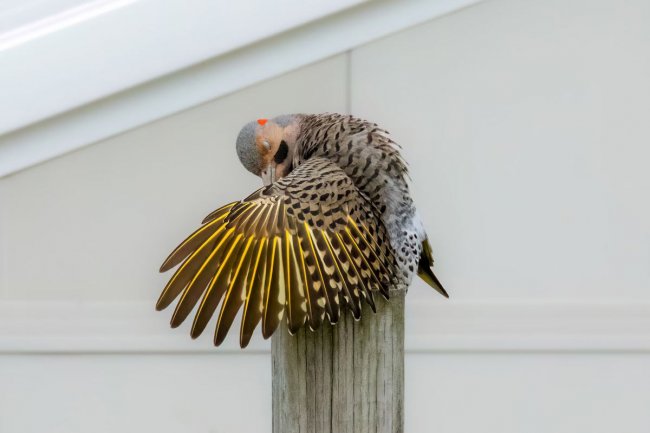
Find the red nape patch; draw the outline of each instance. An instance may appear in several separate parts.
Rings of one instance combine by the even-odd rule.
[[[257,123],[263,126],[267,123],[268,119],[262,118],[257,120]]]

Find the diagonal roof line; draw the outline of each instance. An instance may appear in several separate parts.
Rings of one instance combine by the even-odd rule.
[[[263,38],[242,48],[215,56],[192,66],[170,71],[126,89],[108,94],[99,99],[90,100],[58,113],[54,112],[52,117],[41,118],[0,136],[0,178],[84,146],[241,89],[407,28],[476,3],[483,0],[384,0],[366,2],[360,5],[275,35],[269,38]],[[34,104],[36,98],[13,103]],[[111,65],[105,65],[110,74]]]

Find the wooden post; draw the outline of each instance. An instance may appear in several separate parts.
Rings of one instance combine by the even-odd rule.
[[[377,314],[373,314],[369,306],[364,304],[361,321],[355,322],[348,310],[343,315],[336,326],[325,325],[315,332],[305,328],[293,336],[288,334],[285,323],[272,337],[273,410],[273,433],[402,433],[404,429],[404,292],[391,292],[390,302],[386,302],[380,296],[376,296]]]

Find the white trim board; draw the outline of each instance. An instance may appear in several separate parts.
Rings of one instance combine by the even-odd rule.
[[[211,59],[187,68],[187,60],[174,66],[163,65],[137,77],[133,82],[122,81],[119,86],[113,84],[94,96],[90,93],[65,106],[58,105],[43,112],[34,109],[33,117],[17,119],[6,124],[0,137],[0,178],[65,153],[152,121],[235,91],[250,85],[345,51],[373,40],[483,0],[388,0],[367,2],[361,5],[266,39],[251,39],[249,45],[234,51],[225,49],[202,52],[201,57]],[[12,103],[4,105],[8,111],[30,111],[30,107],[40,106],[47,99],[66,100],[65,87],[47,86],[48,91],[38,95],[24,93],[12,99]],[[92,40],[92,26],[87,26],[88,35],[78,34],[77,40]],[[139,56],[119,64],[140,65]],[[111,73],[111,64],[101,64],[104,76]],[[20,80],[19,68],[14,68],[14,80]],[[143,7],[139,1],[134,6]],[[9,82],[7,77],[0,80]]]
[[[421,303],[415,299],[407,302],[406,323],[406,349],[408,353],[429,353],[446,351],[473,352],[650,352],[650,303],[488,302],[430,301]],[[151,303],[0,301],[0,354],[53,353],[242,353],[237,345],[236,324],[222,347],[214,349],[211,344],[211,331],[194,341],[189,338],[188,323],[175,330],[169,329],[168,322],[171,312],[155,312]],[[270,343],[262,340],[258,329],[246,353],[270,353]]]
[[[328,1],[282,0],[240,0],[235,2],[226,0],[95,0],[36,23],[0,35],[0,82],[15,84],[3,89],[3,99],[12,101],[10,107],[0,109],[0,133],[9,132],[165,75],[235,50],[369,0],[332,0]]]

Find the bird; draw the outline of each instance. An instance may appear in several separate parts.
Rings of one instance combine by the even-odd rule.
[[[244,125],[235,140],[238,159],[248,171],[261,178],[264,186],[246,198],[226,204],[207,215],[200,226],[169,254],[160,268],[160,273],[179,266],[164,288],[156,304],[156,310],[164,310],[178,297],[170,325],[177,328],[197,308],[190,331],[191,338],[198,338],[220,305],[214,336],[214,346],[223,342],[237,315],[241,311],[239,342],[241,349],[248,345],[256,327],[260,324],[263,338],[268,339],[285,319],[289,333],[294,334],[305,326],[316,331],[325,321],[335,325],[348,310],[357,321],[361,319],[362,302],[367,303],[376,314],[375,296],[379,295],[389,299],[392,290],[406,290],[416,274],[446,298],[450,297],[433,272],[432,249],[410,193],[408,167],[400,152],[401,148],[378,124],[351,115],[324,113],[320,114],[289,114],[254,120]]]

